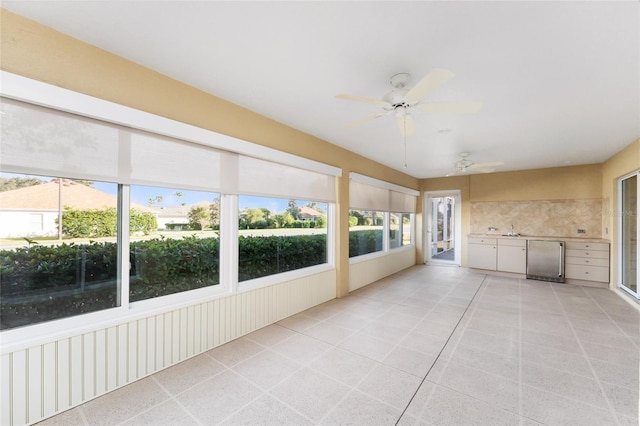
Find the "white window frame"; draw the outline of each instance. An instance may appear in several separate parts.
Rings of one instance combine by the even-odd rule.
[[[370,260],[405,250],[415,250],[415,212],[408,212],[386,211],[377,210],[375,211],[383,213],[383,235],[382,250],[352,257],[349,258],[349,263],[352,264]],[[390,248],[389,232],[390,226],[390,213],[406,213],[410,214],[410,221],[411,243],[407,245],[393,248]],[[351,180],[361,183],[414,196],[417,198],[420,193],[415,190],[364,175],[352,171],[349,175]],[[356,208],[352,210],[360,210]]]
[[[0,71],[0,96],[74,114],[203,145],[337,177],[343,176],[340,168],[301,157],[149,113],[31,79],[4,71]],[[221,194],[221,225],[226,224],[220,236],[220,284],[140,301],[129,303],[129,290],[128,265],[120,265],[120,306],[103,310],[1,331],[2,353],[76,335],[93,330],[127,322],[225,296],[239,291],[237,279],[237,242],[238,196]],[[335,223],[335,203],[329,203],[331,213],[328,217],[327,242],[327,263],[303,269],[252,280],[251,286],[243,287],[243,291],[314,274],[334,268],[335,242],[333,227]],[[120,184],[119,199],[120,218],[119,261],[129,258],[129,186]]]
[[[637,182],[640,183],[640,171],[634,171],[623,176],[618,179],[617,190],[617,213],[618,211],[617,218],[617,248],[619,256],[617,264],[617,279],[616,288],[637,299],[640,299],[640,290],[636,291],[635,293],[629,288],[623,285],[623,261],[622,257],[623,245],[623,218],[626,213],[622,208],[623,196],[623,181],[636,175]],[[637,271],[636,283],[640,283],[640,268]],[[638,197],[638,204],[636,207],[637,211],[640,211],[640,197]],[[640,226],[638,226],[636,239],[640,238]],[[640,184],[637,189],[640,193]]]

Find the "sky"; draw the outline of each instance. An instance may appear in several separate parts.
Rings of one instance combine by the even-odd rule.
[[[131,187],[131,201],[144,206],[149,206],[149,198],[155,199],[158,195],[162,197],[162,203],[154,202],[153,206],[168,207],[181,205],[184,203],[188,205],[206,201],[213,202],[211,201],[220,194],[211,192],[181,190],[170,188],[162,188],[133,185]],[[281,213],[285,211],[288,204],[288,199],[283,199],[240,195],[239,200],[239,205],[240,209],[253,208],[266,208],[275,213]],[[94,182],[93,188],[113,195],[117,195],[117,185],[113,183]],[[47,182],[54,178],[40,176],[5,173],[0,173],[0,177],[6,178],[17,177],[34,177]],[[302,200],[297,200],[298,207],[306,205],[309,201]],[[182,196],[178,196],[177,192],[182,193]]]

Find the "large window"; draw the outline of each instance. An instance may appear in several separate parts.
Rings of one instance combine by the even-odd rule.
[[[389,244],[391,249],[406,246],[412,243],[411,227],[412,215],[409,213],[389,213]]]
[[[364,176],[352,173],[350,185],[349,244],[349,257],[355,257],[402,247],[413,243],[413,215],[414,217],[417,191],[412,190]]]
[[[329,263],[332,242],[329,235],[338,169],[223,136],[154,116],[143,128],[163,127],[161,135],[4,98],[1,103],[2,113],[0,171],[0,239],[1,323],[4,330],[114,308],[124,316],[129,309],[145,309],[223,294],[236,289],[236,283],[252,280],[251,287],[275,282],[259,278]],[[129,116],[139,112],[120,111],[112,121],[126,124]],[[265,157],[260,159],[226,149],[236,149]],[[101,107],[89,115],[102,116]],[[104,320],[111,313],[94,314]],[[186,135],[183,140],[166,135]]]
[[[349,257],[353,257],[382,251],[384,247],[383,242],[384,213],[376,211],[366,210],[350,210],[349,215]]]
[[[167,188],[133,185],[130,190],[131,206],[129,222],[130,242],[130,301],[132,302],[219,284],[219,231],[220,195],[216,193]]]
[[[0,323],[2,330],[114,307],[119,304],[118,255],[117,233],[118,227],[118,184],[111,183],[8,173],[1,173],[0,178]]]
[[[327,203],[251,196],[239,196],[239,281],[244,281],[321,264],[327,263]]]

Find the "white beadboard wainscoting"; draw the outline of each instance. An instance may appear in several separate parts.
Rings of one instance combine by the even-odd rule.
[[[0,386],[0,425],[31,424],[73,407],[241,336],[336,297],[336,279],[335,268],[312,275],[269,286],[238,293],[120,324],[53,341],[1,355]]]
[[[354,258],[351,261],[349,269],[349,290],[350,292],[407,268],[415,265],[416,254],[414,245],[401,248],[394,249],[387,253],[381,254],[375,254],[367,256],[362,256],[363,259]]]

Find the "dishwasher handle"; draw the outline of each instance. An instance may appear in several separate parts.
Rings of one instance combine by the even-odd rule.
[[[559,256],[558,266],[559,265],[558,277],[563,277],[564,275],[564,242],[559,242],[559,247],[560,249],[558,254]]]

